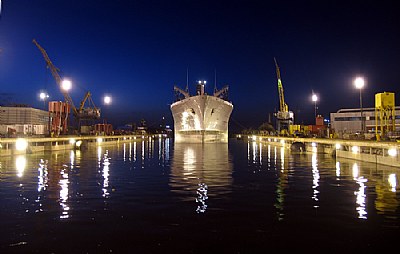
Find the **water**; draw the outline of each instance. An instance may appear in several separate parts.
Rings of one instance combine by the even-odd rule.
[[[279,146],[234,140],[230,140],[229,144],[174,144],[170,139],[154,139],[84,150],[10,157],[0,157],[0,253],[120,253],[264,253],[270,251],[360,252],[379,251],[396,245],[399,235],[399,178],[400,172],[397,168],[341,159],[336,160],[324,154],[308,153],[294,153]]]

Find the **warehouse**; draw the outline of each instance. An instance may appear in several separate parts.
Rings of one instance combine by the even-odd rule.
[[[331,127],[335,133],[358,133],[362,131],[361,111],[359,107],[354,109],[341,109],[334,113],[330,113]],[[375,118],[376,120],[375,112],[375,108],[363,108],[363,118],[365,122],[365,128],[366,132],[370,133],[374,133],[376,128],[375,123],[376,125]],[[400,107],[395,107],[395,124],[397,132],[400,128]]]
[[[0,134],[3,136],[26,135],[44,135],[48,133],[49,114],[48,111],[37,109],[30,107],[6,107],[0,106]]]

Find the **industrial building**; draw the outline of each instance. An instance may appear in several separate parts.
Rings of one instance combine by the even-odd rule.
[[[49,117],[49,112],[43,110],[37,109],[30,107],[8,107],[0,106],[0,134],[3,136],[12,136],[20,134],[25,135],[44,135],[48,133]]]
[[[360,96],[360,108],[354,109],[341,109],[335,113],[331,113],[331,129],[336,135],[340,137],[343,135],[358,133],[365,134],[374,134],[377,139],[381,137],[388,138],[399,138],[400,120],[400,107],[395,107],[395,94],[391,92],[375,93],[375,108],[362,108],[361,95]]]
[[[354,109],[341,109],[334,113],[330,114],[331,125],[331,129],[332,129],[337,133],[356,133],[362,131],[361,111],[359,107]],[[375,133],[376,127],[376,121],[375,108],[363,108],[363,116],[365,123],[365,128],[366,132]],[[395,125],[397,132],[400,128],[400,107],[395,107]]]

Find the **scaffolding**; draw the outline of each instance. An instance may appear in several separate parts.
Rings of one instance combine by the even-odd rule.
[[[395,130],[395,94],[390,92],[379,93],[375,94],[375,127],[377,137],[380,136],[384,137],[390,132],[396,131]]]
[[[70,112],[70,104],[65,102],[57,101],[50,101],[49,104],[49,116],[50,120],[49,124],[51,136],[58,136],[61,134],[66,134],[68,131],[68,116]]]

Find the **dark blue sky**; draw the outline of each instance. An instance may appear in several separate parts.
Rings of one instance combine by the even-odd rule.
[[[151,126],[164,116],[172,123],[169,106],[174,100],[173,85],[186,87],[186,70],[189,69],[190,90],[194,91],[194,82],[199,79],[208,81],[210,94],[214,86],[214,73],[216,69],[218,87],[230,85],[230,99],[234,105],[231,121],[232,129],[238,126],[255,127],[268,120],[268,114],[278,109],[278,95],[274,61],[275,56],[280,66],[286,101],[290,110],[295,112],[297,122],[311,123],[314,113],[314,106],[311,100],[311,90],[319,94],[318,112],[328,117],[330,113],[342,108],[359,107],[359,93],[352,84],[352,79],[359,74],[365,76],[367,82],[363,95],[364,107],[373,107],[375,93],[385,91],[398,92],[400,77],[399,65],[400,57],[400,11],[394,2],[374,1],[377,3],[346,1],[223,1],[155,1],[115,0],[111,1],[75,0],[3,0],[0,18],[0,100],[27,104],[37,107],[44,107],[38,99],[38,92],[43,88],[49,92],[51,100],[63,100],[62,95],[45,65],[42,55],[32,42],[33,37],[44,47],[55,65],[61,70],[60,75],[73,81],[72,98],[77,106],[87,90],[91,91],[95,103],[102,107],[103,113],[117,125],[145,118]],[[107,92],[113,96],[113,104],[104,108],[101,99]]]

